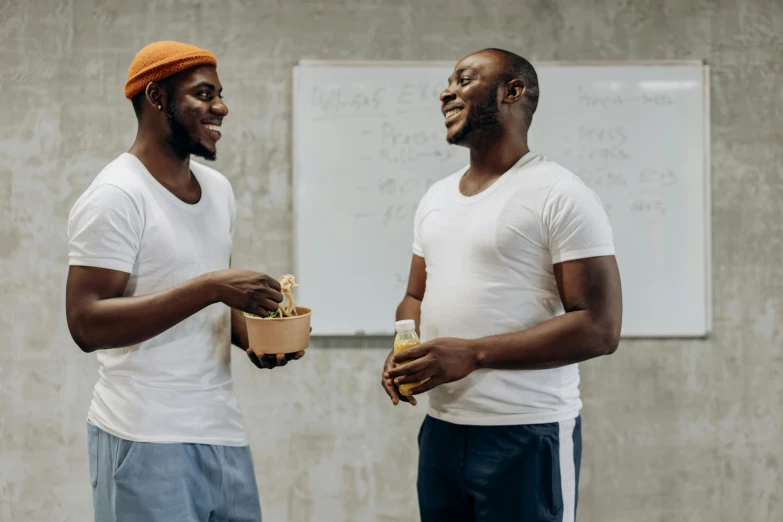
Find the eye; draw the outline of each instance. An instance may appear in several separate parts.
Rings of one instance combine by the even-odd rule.
[[[471,78],[466,76],[462,76],[459,81],[460,85],[464,85],[470,82],[471,80]]]
[[[198,96],[208,100],[212,98],[212,93],[208,91],[201,91],[196,95]]]

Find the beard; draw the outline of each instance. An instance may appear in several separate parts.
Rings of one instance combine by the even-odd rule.
[[[468,113],[465,117],[462,127],[452,136],[447,136],[447,143],[454,145],[467,145],[469,140],[473,140],[477,137],[486,136],[491,136],[499,133],[500,130],[499,109],[496,97],[497,95],[497,86],[501,84],[497,82],[489,91],[486,98],[471,106]]]
[[[198,141],[192,138],[186,127],[183,123],[184,117],[172,104],[168,104],[166,110],[166,119],[169,131],[168,144],[178,156],[184,158],[194,155],[213,162],[216,158],[216,152],[208,149]]]

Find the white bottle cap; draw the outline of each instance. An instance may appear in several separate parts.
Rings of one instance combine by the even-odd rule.
[[[405,330],[415,330],[415,320],[400,320],[395,323],[395,330],[398,332]]]

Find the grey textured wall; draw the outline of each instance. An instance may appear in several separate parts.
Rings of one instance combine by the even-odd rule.
[[[500,45],[536,60],[705,58],[712,66],[713,217],[715,332],[708,341],[624,341],[615,356],[583,364],[584,452],[579,516],[588,522],[719,521],[783,521],[783,334],[780,324],[783,313],[783,179],[783,18],[781,0],[523,0],[364,0],[261,1],[229,0],[124,2],[120,0],[0,0],[0,288],[0,521],[85,521],[91,516],[84,420],[96,375],[94,357],[82,354],[71,341],[64,320],[64,285],[67,268],[66,219],[69,208],[102,166],[131,145],[136,121],[121,91],[129,61],[144,44],[161,39],[185,40],[215,52],[230,109],[216,165],[232,180],[241,205],[234,264],[278,274],[291,269],[290,67],[299,59],[456,59],[479,48]],[[389,341],[337,339],[315,344],[304,361],[270,373],[252,369],[239,351],[234,363],[237,387],[250,429],[266,521],[416,521],[415,435],[423,409],[391,408],[380,389],[378,371]]]

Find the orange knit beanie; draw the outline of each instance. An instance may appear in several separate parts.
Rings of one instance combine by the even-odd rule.
[[[124,88],[125,97],[131,99],[144,89],[149,83],[158,81],[195,66],[204,65],[211,65],[217,67],[217,61],[214,55],[210,52],[188,44],[172,41],[162,41],[149,44],[136,55],[129,68],[127,81]]]

